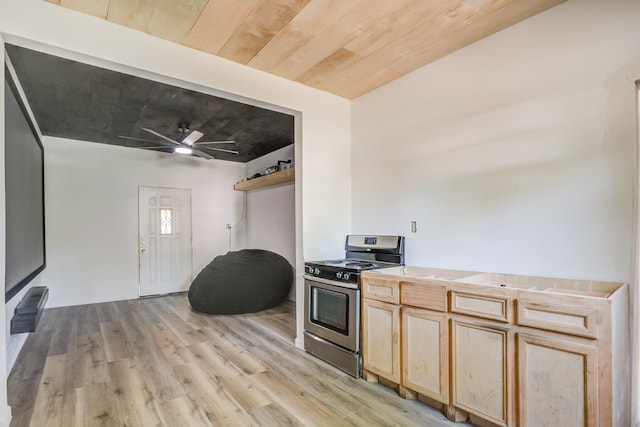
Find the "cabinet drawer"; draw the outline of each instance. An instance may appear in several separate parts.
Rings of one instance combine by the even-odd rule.
[[[362,294],[364,298],[396,304],[399,304],[400,298],[400,293],[399,291],[400,285],[399,281],[374,278],[364,278],[362,285]]]
[[[428,309],[443,312],[447,311],[446,285],[439,283],[434,283],[424,282],[420,283],[414,282],[400,282],[400,304]]]
[[[517,324],[525,326],[598,339],[597,316],[597,310],[596,308],[554,304],[521,298],[516,301],[517,309]]]
[[[512,307],[511,298],[508,296],[481,294],[468,291],[452,290],[450,294],[451,299],[450,304],[451,307],[450,312],[463,314],[505,322],[512,322]]]

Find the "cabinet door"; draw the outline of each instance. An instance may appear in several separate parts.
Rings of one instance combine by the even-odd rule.
[[[396,383],[400,383],[400,352],[399,348],[400,328],[400,306],[378,301],[363,299],[363,366],[364,370],[374,373]]]
[[[449,344],[447,314],[420,309],[402,307],[402,382],[404,387],[422,394],[445,404],[449,404]]]
[[[471,319],[460,318],[452,320],[452,391],[453,405],[458,408],[481,417],[499,425],[506,425],[508,420],[509,390],[510,379],[508,366],[509,360],[508,354],[510,345],[510,331],[508,327],[496,326]]]
[[[524,427],[549,426],[567,427],[576,426],[597,426],[597,349],[587,340],[582,344],[542,333],[540,335],[518,334],[518,391],[519,425]]]

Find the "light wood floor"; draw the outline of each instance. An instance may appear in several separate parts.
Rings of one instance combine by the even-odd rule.
[[[13,415],[11,426],[83,426],[340,426],[344,425],[367,426],[453,426],[441,413],[419,402],[404,400],[389,388],[353,378],[294,347],[295,325],[294,304],[290,302],[261,313],[237,316],[208,316],[191,311],[185,294],[153,298],[46,310],[36,332],[30,335],[9,377],[8,392]]]

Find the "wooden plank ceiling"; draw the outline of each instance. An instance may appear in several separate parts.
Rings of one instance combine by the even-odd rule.
[[[46,0],[51,2],[162,38],[351,99],[355,98],[384,84],[476,41],[565,1],[561,0],[171,0]]]

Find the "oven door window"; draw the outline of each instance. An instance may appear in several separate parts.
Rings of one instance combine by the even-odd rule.
[[[344,335],[348,335],[349,297],[347,294],[316,287],[311,287],[311,302],[310,321],[314,323],[335,331]]]

